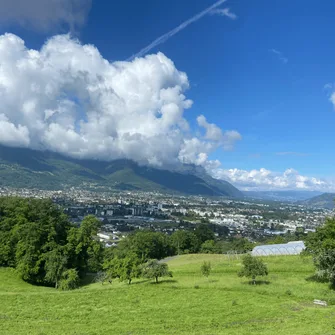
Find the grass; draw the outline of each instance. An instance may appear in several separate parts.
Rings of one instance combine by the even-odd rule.
[[[322,299],[335,304],[335,292],[329,290],[327,284],[318,283],[308,279],[313,273],[313,266],[310,259],[297,256],[285,256],[264,258],[269,270],[268,283],[257,285],[249,285],[248,281],[237,277],[236,273],[241,266],[240,260],[230,260],[222,255],[186,255],[177,257],[169,261],[169,266],[175,277],[164,280],[157,286],[150,281],[138,280],[131,285],[117,282],[103,285],[96,283],[85,285],[80,289],[68,292],[60,292],[50,288],[32,286],[18,279],[14,270],[0,268],[0,331],[1,335],[28,334],[59,334],[86,335],[101,334],[150,335],[195,334],[199,335],[238,334],[286,334],[318,334],[322,335],[335,334],[335,306],[321,307],[313,305],[313,299]],[[208,279],[201,276],[200,267],[204,260],[212,262],[212,272]]]

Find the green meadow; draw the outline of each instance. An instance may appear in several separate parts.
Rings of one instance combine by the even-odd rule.
[[[52,288],[33,286],[22,281],[12,269],[0,268],[0,335],[26,334],[44,334],[91,335],[96,334],[155,335],[190,334],[205,335],[228,334],[286,334],[318,334],[326,335],[335,334],[335,292],[329,289],[327,284],[313,281],[311,277],[314,271],[311,258],[296,256],[264,257],[270,274],[255,285],[250,285],[246,279],[237,277],[237,273],[241,266],[241,259],[230,259],[223,255],[183,255],[168,260],[169,267],[173,272],[173,278],[163,278],[159,284],[141,279],[136,280],[130,285],[116,281],[111,284],[91,283],[89,279],[82,288],[72,291],[58,291]],[[200,267],[204,260],[212,262],[212,272],[208,279],[201,276]],[[329,307],[321,307],[313,304],[314,299],[326,300]]]

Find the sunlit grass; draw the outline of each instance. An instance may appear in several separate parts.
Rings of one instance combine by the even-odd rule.
[[[314,270],[311,259],[297,256],[289,256],[264,258],[269,270],[269,276],[262,285],[249,285],[247,280],[238,278],[236,274],[241,266],[241,259],[229,259],[222,255],[184,255],[171,260],[168,265],[175,275],[157,285],[149,281],[137,280],[130,286],[124,283],[102,284],[96,283],[87,285],[78,290],[67,292],[60,292],[50,288],[31,286],[17,278],[14,271],[0,268],[0,334],[125,334],[129,335],[166,334],[279,334],[333,334],[335,325],[335,307],[329,306],[325,308],[313,305],[313,299],[320,299],[335,303],[335,293],[329,290],[327,284],[317,283],[306,279],[312,275]],[[201,276],[200,267],[204,260],[212,262],[212,272],[208,279]]]

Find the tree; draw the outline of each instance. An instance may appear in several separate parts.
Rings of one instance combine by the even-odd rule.
[[[316,232],[308,235],[305,242],[306,248],[306,253],[312,255],[314,263],[316,270],[316,277],[322,280],[327,280],[334,288],[335,284],[335,218],[330,218],[326,220],[326,221],[324,226],[317,228]]]
[[[209,262],[204,261],[201,267],[201,271],[202,275],[208,278],[209,274],[210,276],[211,270],[211,263]]]
[[[252,255],[248,254],[242,258],[243,267],[238,273],[239,278],[240,277],[244,277],[251,278],[254,285],[256,282],[256,277],[259,276],[267,276],[268,272],[267,267],[260,258],[254,257]]]
[[[0,201],[0,266],[15,267],[22,279],[31,283],[59,287],[62,280],[62,287],[73,287],[77,285],[76,278],[86,274],[89,269],[96,271],[101,268],[103,246],[97,239],[97,234],[100,222],[92,216],[86,217],[79,228],[71,224],[61,209],[50,200],[10,197],[2,197]]]
[[[150,260],[142,266],[142,275],[144,278],[155,279],[155,282],[158,283],[158,278],[161,277],[165,277],[167,276],[172,277],[172,273],[168,268],[168,264],[166,263],[159,263],[158,260],[154,259]]]
[[[216,253],[217,249],[217,246],[214,240],[208,240],[203,243],[202,242],[201,249],[201,253]]]
[[[194,232],[201,244],[208,240],[214,240],[215,238],[214,232],[210,229],[208,224],[203,224],[204,223],[197,225],[197,226]]]
[[[178,230],[171,235],[171,243],[174,248],[178,254],[191,253],[195,253],[199,251],[200,242],[194,233],[194,232],[189,231],[185,230]]]
[[[252,250],[254,246],[254,245],[245,238],[234,238],[232,244],[232,250],[236,251],[240,253],[245,253]]]
[[[103,266],[104,274],[102,283],[107,280],[110,284],[116,278],[120,278],[121,274],[121,269],[123,265],[123,259],[118,257],[119,256],[115,256],[112,258],[106,258],[103,264]]]
[[[120,260],[120,263],[118,267],[118,271],[117,275],[118,275],[120,281],[127,281],[129,285],[130,285],[133,279],[138,278],[139,278],[141,273],[140,266],[141,261],[140,260],[137,256],[136,254],[129,254],[124,258]]]
[[[67,264],[68,260],[66,256],[64,254],[64,250],[61,248],[56,248],[45,254],[45,271],[46,269],[45,277],[46,281],[48,281],[55,284],[55,287],[57,290],[59,281],[62,277],[63,273],[66,269]]]
[[[161,259],[168,256],[173,255],[173,249],[170,242],[169,236],[159,232],[145,231],[139,231],[129,235],[118,244],[118,249],[125,254],[127,254],[129,251],[136,254],[138,258],[140,258],[144,262],[150,259]]]
[[[87,215],[83,220],[79,228],[75,227],[71,228],[68,235],[68,243],[67,245],[69,257],[71,264],[79,271],[79,275],[82,276],[84,275],[89,271],[95,272],[100,270],[100,268],[103,258],[103,246],[101,242],[97,239],[97,235],[101,222],[97,218],[92,215]]]

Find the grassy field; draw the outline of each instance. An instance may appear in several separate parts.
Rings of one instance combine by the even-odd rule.
[[[308,278],[313,274],[313,266],[310,259],[297,256],[272,257],[264,258],[269,270],[269,275],[265,282],[259,285],[249,285],[247,281],[237,277],[236,273],[241,266],[240,260],[230,260],[222,255],[185,255],[170,260],[169,265],[174,274],[173,278],[154,284],[149,281],[138,280],[129,286],[125,283],[101,284],[89,284],[77,290],[68,292],[60,292],[50,288],[32,286],[18,279],[13,270],[0,268],[0,335],[27,334],[71,334],[75,335],[112,334],[137,335],[186,334],[208,335],[225,334],[304,334],[318,334],[326,335],[335,334],[335,305],[335,293],[329,290],[327,284],[316,283]],[[213,271],[208,280],[200,275],[200,266],[204,260],[211,260]],[[313,299],[327,300],[330,305],[326,308],[313,305]]]

